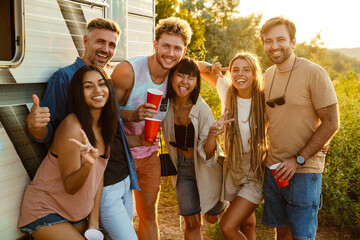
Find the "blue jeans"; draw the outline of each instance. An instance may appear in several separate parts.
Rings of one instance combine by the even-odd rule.
[[[194,158],[186,157],[179,153],[178,154],[178,174],[176,188],[176,193],[179,211],[180,216],[190,216],[201,212],[200,202],[196,179],[194,163]],[[209,210],[206,214],[215,216],[219,214],[224,211],[225,205],[223,202],[219,201],[213,208]]]
[[[115,184],[104,187],[101,199],[100,208],[100,221],[101,225],[109,234],[112,239],[121,240],[134,240],[138,239],[132,224],[133,211],[132,213],[132,192],[130,188],[130,180],[129,176],[122,181]]]
[[[30,233],[30,234],[36,231],[38,227],[49,226],[60,223],[67,222],[68,222],[74,226],[78,225],[86,221],[86,218],[78,221],[70,221],[66,219],[55,213],[51,213],[28,224],[23,227],[20,228],[21,231]]]
[[[290,227],[292,237],[298,239],[315,239],[317,226],[317,213],[321,206],[321,185],[322,175],[319,173],[300,173],[294,174],[287,187],[279,188],[270,170],[266,167],[263,189],[265,203],[262,218],[262,224],[272,227]]]

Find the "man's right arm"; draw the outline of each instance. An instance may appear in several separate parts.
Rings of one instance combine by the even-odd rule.
[[[52,76],[49,80],[44,96],[40,104],[36,95],[33,96],[34,104],[29,113],[26,120],[27,124],[27,129],[30,135],[37,141],[43,143],[49,142],[52,138],[55,131],[57,127],[66,116],[67,114],[67,89],[68,85],[66,80],[62,74],[58,71],[52,75]]]
[[[128,61],[123,61],[115,67],[114,71],[111,75],[111,79],[115,88],[118,100],[120,106],[125,106],[132,90],[134,83],[134,73],[131,65]],[[140,105],[138,109],[134,110],[121,110],[121,115],[124,122],[138,122],[143,120],[147,117],[153,117],[157,112],[150,107],[155,107],[154,105],[145,103]]]
[[[46,107],[40,107],[40,103],[39,98],[34,93],[32,96],[34,104],[33,105],[26,119],[28,133],[29,132],[33,138],[40,141],[48,136],[49,131],[48,130],[47,125],[50,120],[50,113],[48,108]]]

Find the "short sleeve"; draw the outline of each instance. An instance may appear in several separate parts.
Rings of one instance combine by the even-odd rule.
[[[311,98],[313,105],[316,110],[322,108],[332,105],[338,102],[336,95],[335,90],[331,81],[327,73],[323,68],[319,68],[318,70],[313,72],[312,77],[310,82],[310,86]]]

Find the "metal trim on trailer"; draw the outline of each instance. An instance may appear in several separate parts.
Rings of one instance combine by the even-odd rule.
[[[155,19],[155,17],[153,16],[141,14],[136,13],[132,12],[127,12],[130,14],[136,16],[138,16],[151,19]]]
[[[102,7],[109,7],[109,4],[105,2],[107,0],[101,0],[102,2],[94,0],[66,0],[64,1],[73,2],[82,3],[92,5],[94,5]]]

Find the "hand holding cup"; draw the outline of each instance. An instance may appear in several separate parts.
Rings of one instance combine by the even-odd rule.
[[[152,146],[158,144],[161,140],[161,133],[160,135],[158,131],[157,135],[155,137],[155,141],[151,142],[147,141],[145,135],[145,126],[142,126],[142,130],[143,130],[142,134],[140,136],[140,140],[141,146]],[[161,132],[161,128],[159,128],[159,132],[160,130]]]
[[[152,118],[145,118],[145,140],[149,142],[155,142],[157,138],[157,133],[158,133],[161,121],[161,120],[156,119]]]
[[[161,90],[155,89],[151,89],[151,88],[147,90],[147,103],[149,103],[155,106],[155,107],[152,108],[155,110],[157,110],[159,106],[161,99],[163,95],[163,92]]]
[[[276,176],[276,171],[275,171],[281,163],[278,163],[273,165],[268,169],[270,169],[279,187],[281,188],[285,187],[289,185],[289,182],[284,180],[280,181],[281,177],[285,174],[281,174],[277,179]]]

